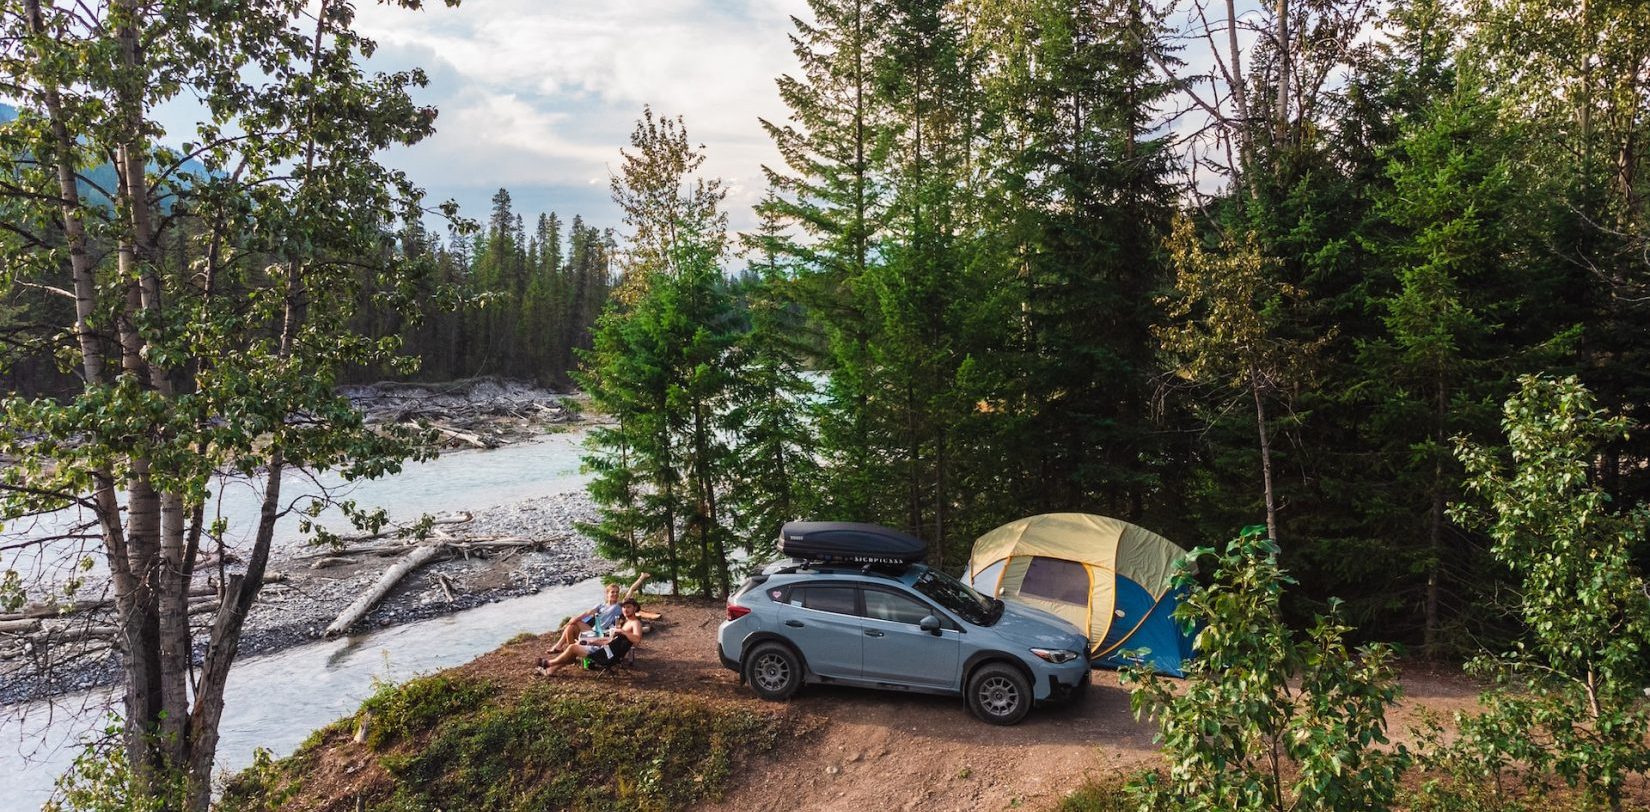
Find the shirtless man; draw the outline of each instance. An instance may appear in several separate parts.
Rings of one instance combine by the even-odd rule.
[[[621,601],[630,600],[649,576],[644,571],[622,595],[618,584],[608,584],[605,589],[605,602],[596,606],[588,612],[573,618],[561,629],[556,643],[548,650],[547,654],[553,655],[558,653],[577,642],[581,633],[592,630],[598,625],[605,629],[615,626],[621,620]]]

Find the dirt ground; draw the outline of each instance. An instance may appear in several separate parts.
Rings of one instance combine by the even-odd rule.
[[[1017,727],[994,727],[974,719],[960,698],[913,695],[836,687],[807,686],[788,703],[802,733],[769,756],[741,762],[730,796],[710,810],[944,810],[1049,809],[1089,776],[1151,766],[1158,757],[1150,722],[1136,722],[1114,672],[1094,671],[1092,688],[1080,704],[1039,708]],[[664,617],[643,642],[635,670],[616,684],[616,690],[693,692],[727,701],[764,705],[716,660],[715,633],[724,611],[721,604],[670,602],[648,604]],[[1404,677],[1406,698],[1391,721],[1394,740],[1408,741],[1423,708],[1442,714],[1474,706],[1477,689],[1457,674],[1412,668]],[[531,672],[532,661],[550,643],[547,637],[511,644],[460,669],[513,682],[542,679]],[[591,673],[566,668],[552,680],[595,680]]]

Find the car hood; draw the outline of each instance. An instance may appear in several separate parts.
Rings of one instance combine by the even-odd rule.
[[[991,626],[992,631],[1017,643],[1030,647],[1066,649],[1082,653],[1086,646],[1086,638],[1069,622],[1051,613],[1010,601],[1004,601],[1004,611],[999,621]]]

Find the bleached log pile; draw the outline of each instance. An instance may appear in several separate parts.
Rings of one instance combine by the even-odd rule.
[[[443,445],[456,448],[494,448],[536,433],[546,425],[570,422],[577,415],[565,405],[563,396],[520,382],[486,377],[441,384],[383,382],[361,386],[344,387],[339,390],[363,413],[368,424],[397,424],[421,427],[431,431]]]

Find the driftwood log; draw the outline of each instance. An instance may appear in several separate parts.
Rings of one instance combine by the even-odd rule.
[[[489,449],[498,448],[502,443],[499,439],[493,436],[464,431],[436,423],[430,423],[430,428],[448,440],[466,444],[474,448]]]
[[[336,543],[316,552],[295,556],[299,561],[353,555],[399,555],[418,545],[412,541],[390,545],[377,545],[370,543],[393,537],[404,538],[413,532],[415,524],[400,524],[369,534],[337,537]],[[474,514],[466,510],[449,516],[441,516],[431,519],[428,524],[435,538],[446,539],[451,538],[444,529],[465,524],[473,520]]]
[[[390,549],[405,550],[405,557],[383,572],[376,583],[341,612],[322,634],[328,639],[344,633],[364,616],[406,576],[426,564],[446,555],[468,555],[474,552],[482,553],[503,550],[514,552],[524,549],[541,547],[548,543],[565,540],[565,535],[539,540],[534,540],[518,537],[491,537],[439,540],[435,542]],[[450,603],[453,599],[451,585],[444,576],[438,575],[439,582]]]
[[[33,603],[14,613],[0,614],[0,623],[23,620],[38,619],[47,619],[113,607],[115,601],[111,598],[90,600],[79,600],[64,604],[54,603]],[[209,597],[216,596],[218,592],[216,585],[203,585],[191,588],[188,594],[191,598]],[[283,580],[284,576],[273,580]],[[266,577],[266,583],[272,580]]]
[[[324,637],[331,638],[343,633],[369,611],[380,600],[406,575],[439,555],[442,550],[437,544],[416,547],[400,561],[385,571],[373,588],[364,593],[348,606],[324,631]]]

